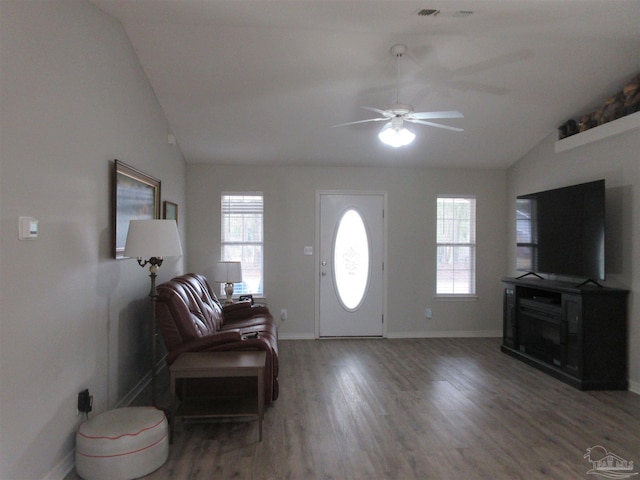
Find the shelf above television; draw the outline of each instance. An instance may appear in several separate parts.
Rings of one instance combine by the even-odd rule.
[[[611,137],[640,127],[640,112],[637,112],[604,124],[555,142],[555,153],[559,153],[570,150],[574,148]]]

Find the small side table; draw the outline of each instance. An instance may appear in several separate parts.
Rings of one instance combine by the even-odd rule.
[[[189,352],[181,354],[170,367],[171,417],[171,441],[173,437],[177,417],[196,417],[207,418],[224,417],[257,416],[259,427],[259,441],[262,441],[262,425],[264,414],[264,374],[266,358],[266,351],[223,351],[221,352]],[[251,398],[183,398],[177,406],[176,391],[176,380],[191,378],[221,378],[224,377],[256,377],[257,385],[257,399]]]

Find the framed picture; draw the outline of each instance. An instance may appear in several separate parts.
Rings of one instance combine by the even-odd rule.
[[[178,224],[178,204],[168,201],[163,201],[163,219],[174,219]]]
[[[115,160],[113,174],[113,251],[115,259],[124,258],[124,251],[130,220],[139,219],[160,219],[160,195],[161,181],[150,176],[118,160]]]

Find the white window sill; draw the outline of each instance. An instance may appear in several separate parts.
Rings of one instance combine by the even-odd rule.
[[[458,295],[452,294],[441,294],[435,296],[435,301],[465,301],[469,302],[476,301],[480,298],[476,295],[470,295],[462,294]]]

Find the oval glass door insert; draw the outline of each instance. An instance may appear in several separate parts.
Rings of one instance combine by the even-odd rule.
[[[349,209],[342,215],[337,228],[334,245],[334,277],[337,294],[340,301],[347,310],[356,310],[362,302],[365,296],[369,279],[370,262],[369,247],[369,240],[365,225],[361,215],[355,209]]]

